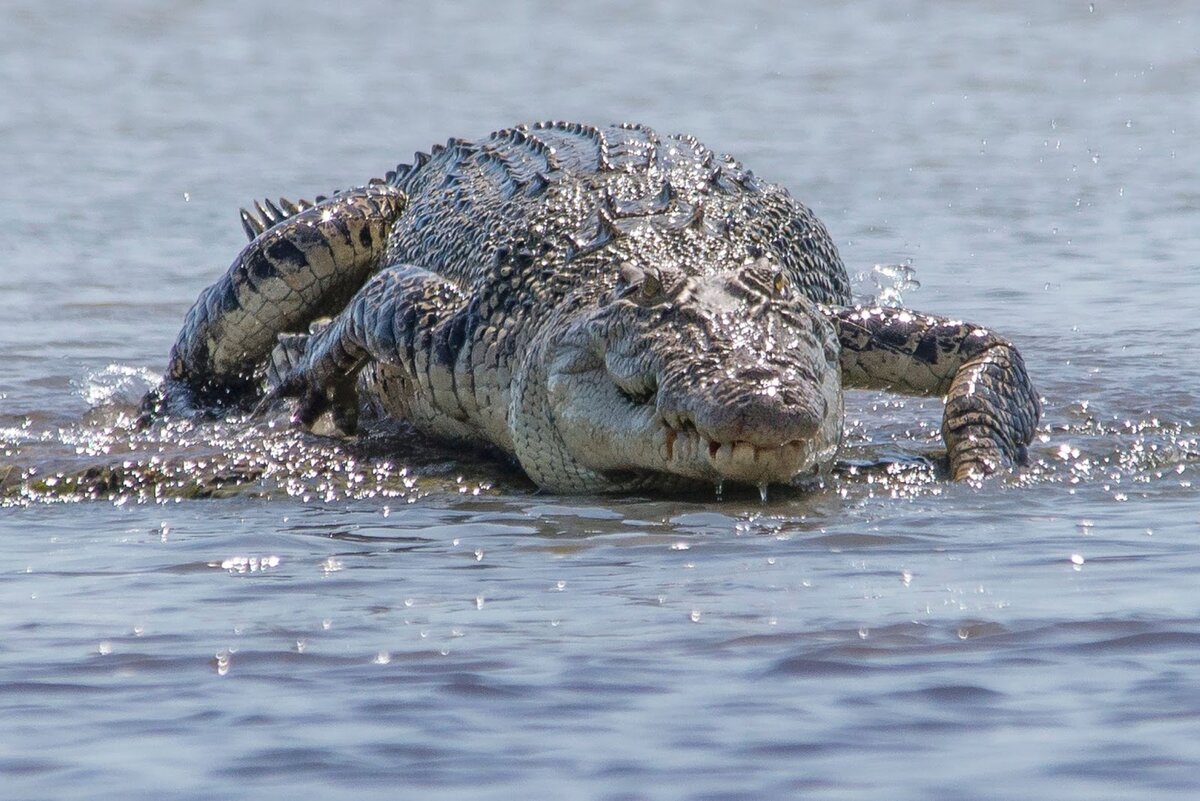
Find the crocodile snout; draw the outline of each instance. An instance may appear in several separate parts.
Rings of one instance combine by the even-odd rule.
[[[719,444],[743,443],[758,448],[780,447],[785,444],[810,440],[820,431],[829,411],[827,400],[817,391],[817,387],[783,380],[778,372],[765,368],[752,367],[739,370],[720,385],[720,391],[706,401],[702,396],[693,395],[680,403],[678,413],[709,441]]]

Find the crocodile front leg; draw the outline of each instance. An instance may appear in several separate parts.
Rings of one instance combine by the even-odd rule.
[[[262,369],[280,333],[303,331],[314,318],[337,312],[379,266],[386,249],[389,229],[405,207],[405,195],[386,183],[374,183],[301,208],[289,205],[290,214],[262,212],[265,223],[242,216],[249,234],[256,234],[222,278],[205,290],[190,310],[171,352],[163,385],[143,399],[142,414],[145,420],[158,413],[191,414],[207,406],[235,405],[256,394]]]
[[[356,431],[359,405],[357,396],[358,374],[370,361],[392,369],[399,383],[393,387],[389,401],[402,407],[400,414],[423,428],[450,437],[465,437],[469,388],[460,386],[458,357],[470,339],[467,300],[457,286],[425,268],[396,264],[372,278],[329,325],[309,338],[304,355],[259,407],[282,397],[298,397],[299,401],[292,420],[308,429],[325,413],[330,411],[335,426],[346,435]]]
[[[1040,416],[1040,402],[1028,376],[1021,355],[1013,345],[984,328],[971,324],[922,314],[902,309],[850,307],[826,310],[840,332],[842,380],[846,387],[885,390],[906,394],[945,397],[942,432],[948,451],[951,475],[956,480],[989,474],[1003,467],[1027,462],[1027,450]]]

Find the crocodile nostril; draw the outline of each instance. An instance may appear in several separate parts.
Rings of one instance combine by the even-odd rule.
[[[743,441],[755,447],[775,447],[790,441],[807,441],[819,432],[829,412],[829,403],[811,388],[784,387],[772,392],[745,391],[731,394],[720,404],[714,404],[692,411],[696,426],[707,438],[720,442]],[[746,379],[747,385],[757,382]]]

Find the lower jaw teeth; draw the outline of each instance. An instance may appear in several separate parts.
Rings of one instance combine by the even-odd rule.
[[[717,481],[728,479],[758,484],[761,480],[785,482],[802,472],[801,457],[802,445],[794,441],[776,446],[758,447],[746,441],[720,442],[697,436],[697,434],[664,426],[665,430],[661,452],[667,461],[686,471],[690,465],[701,474],[715,470],[723,477]]]

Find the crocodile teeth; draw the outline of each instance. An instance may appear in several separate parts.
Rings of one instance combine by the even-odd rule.
[[[707,448],[710,465],[723,474],[747,479],[754,475],[779,475],[784,473],[798,471],[804,448],[801,442],[794,440],[775,446],[756,446],[748,441],[721,442],[707,440]]]

